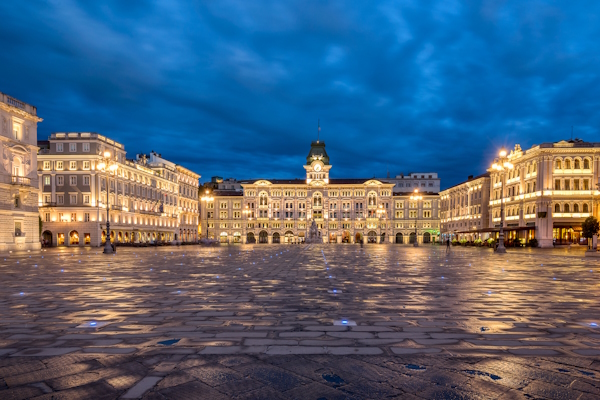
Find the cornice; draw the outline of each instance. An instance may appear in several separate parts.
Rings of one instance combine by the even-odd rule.
[[[3,102],[0,102],[0,109],[2,109],[10,113],[16,114],[17,115],[23,118],[37,123],[38,122],[42,122],[43,120],[42,118],[38,117],[27,112],[21,109],[7,104]]]

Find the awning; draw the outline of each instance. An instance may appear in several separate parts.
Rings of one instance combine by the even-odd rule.
[[[451,233],[459,233],[463,234],[474,233],[488,233],[499,232],[501,228],[486,228],[484,229],[471,230],[463,231],[454,231]],[[504,228],[504,232],[513,231],[520,231],[533,230],[537,228],[534,226],[521,226],[519,227],[506,227]]]

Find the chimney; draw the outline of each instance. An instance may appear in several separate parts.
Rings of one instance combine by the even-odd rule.
[[[473,175],[469,175],[468,178],[468,180],[472,180],[473,179]]]

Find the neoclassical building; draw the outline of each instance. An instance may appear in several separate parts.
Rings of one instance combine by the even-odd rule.
[[[442,239],[473,241],[479,239],[484,240],[490,237],[491,233],[489,216],[490,174],[486,173],[475,177],[469,176],[467,180],[444,190],[440,192],[440,197],[441,219],[440,219]]]
[[[37,123],[43,120],[37,116],[37,108],[0,92],[0,228],[0,251],[40,249],[38,207],[38,181],[36,172],[37,146]]]
[[[523,151],[518,143],[508,155],[508,160],[515,167],[505,173],[489,168],[491,183],[489,210],[490,216],[490,226],[499,230],[501,218],[500,212],[502,200],[505,207],[505,219],[504,226],[508,239],[519,238],[527,240],[536,238],[540,247],[551,247],[555,244],[581,243],[581,224],[589,215],[599,216],[597,204],[600,163],[600,143],[591,143],[576,139],[536,145]],[[504,181],[504,192],[502,192],[502,181]]]
[[[319,235],[323,243],[411,243],[415,240],[426,243],[435,241],[439,236],[438,192],[421,191],[422,200],[411,200],[411,192],[393,193],[395,183],[379,179],[341,179],[329,177],[332,167],[323,141],[314,141],[304,164],[305,179],[260,179],[240,181],[244,193],[231,190],[214,190],[211,194],[214,200],[206,204],[201,212],[203,230],[208,225],[208,236],[228,243],[294,243],[303,242],[313,221],[317,224]]]
[[[52,133],[47,142],[40,142],[40,150],[37,160],[39,190],[39,215],[43,222],[42,238],[49,246],[100,246],[106,239],[107,206],[110,208],[110,222],[111,240],[120,243],[195,241],[197,237],[198,209],[198,175],[163,158],[153,152],[149,155],[137,155],[135,160],[127,158],[124,145],[97,133],[81,132]],[[106,164],[112,165],[114,169],[109,170]]]

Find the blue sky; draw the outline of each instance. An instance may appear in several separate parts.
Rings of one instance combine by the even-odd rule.
[[[370,177],[414,171],[438,171],[444,188],[484,171],[500,147],[519,143],[525,149],[536,143],[569,139],[573,125],[575,137],[597,142],[600,111],[600,4],[596,1],[311,1],[225,0],[215,1],[6,1],[0,2],[0,91],[37,106],[43,120],[37,134],[41,140],[56,131],[95,131],[124,143],[129,155],[152,150],[201,174],[203,182],[214,175],[243,178],[270,177],[301,177],[310,142],[316,139],[318,118],[333,167],[331,177]]]

